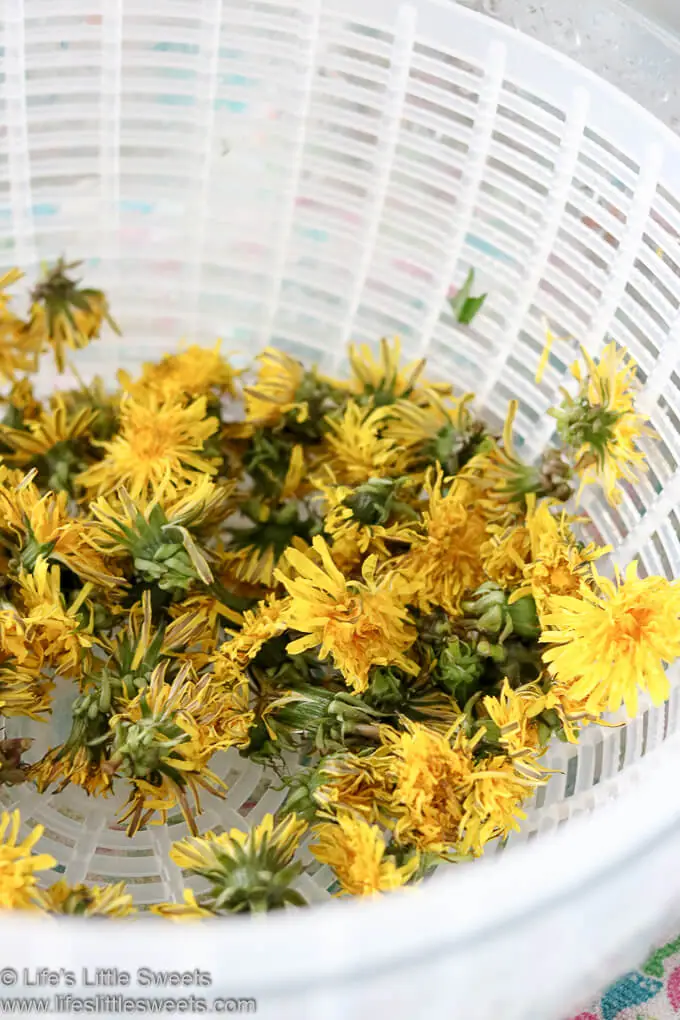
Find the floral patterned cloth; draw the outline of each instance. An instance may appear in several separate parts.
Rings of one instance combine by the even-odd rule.
[[[599,999],[583,1011],[568,1020],[677,1020],[680,1016],[680,935],[653,952],[639,969],[626,974],[609,987]]]

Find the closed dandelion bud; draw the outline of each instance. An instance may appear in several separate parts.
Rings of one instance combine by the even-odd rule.
[[[532,596],[527,595],[509,604],[508,609],[512,624],[513,631],[518,637],[530,640],[537,640],[542,632],[537,614],[535,601]]]
[[[361,524],[370,526],[385,525],[394,517],[416,519],[419,514],[407,503],[398,499],[399,491],[409,480],[405,478],[390,479],[386,478],[371,478],[366,482],[357,486],[351,494],[344,499],[343,505],[352,511],[353,518]]]
[[[318,789],[328,782],[321,764],[304,768],[300,768],[292,775],[283,779],[288,792],[285,802],[280,810],[283,816],[294,814],[309,824],[313,823],[317,818],[320,805],[315,796]]]
[[[460,701],[465,702],[476,688],[484,670],[483,654],[456,638],[452,638],[444,647],[440,655],[434,675],[438,684]]]
[[[465,614],[465,624],[467,628],[497,639],[501,644],[512,634],[525,639],[537,639],[540,635],[540,626],[536,612],[535,602],[531,596],[526,596],[510,604],[506,594],[499,586],[492,582],[487,582],[478,588],[472,599],[462,602],[462,609]]]
[[[262,712],[262,721],[272,741],[280,743],[281,749],[298,748],[309,742],[322,753],[342,748],[345,744],[346,739],[356,734],[377,734],[376,724],[383,714],[369,707],[362,698],[343,692],[332,692],[322,687],[301,684],[266,705]]]
[[[188,739],[186,734],[171,722],[150,718],[134,722],[120,722],[115,726],[111,762],[117,773],[124,776],[147,777],[157,769],[171,750]]]
[[[479,587],[471,599],[463,602],[461,606],[466,618],[473,626],[474,630],[502,639],[512,633],[512,622],[505,594],[501,588],[492,582],[487,582]]]

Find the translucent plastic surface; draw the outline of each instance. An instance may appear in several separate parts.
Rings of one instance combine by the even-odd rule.
[[[407,356],[427,355],[433,372],[477,393],[480,409],[496,423],[511,396],[519,399],[518,440],[533,458],[552,438],[547,416],[580,341],[596,353],[610,337],[628,348],[639,362],[645,402],[661,441],[644,443],[650,472],[614,511],[591,492],[585,500],[595,531],[623,561],[638,555],[643,573],[680,574],[680,374],[680,143],[662,124],[589,72],[512,30],[443,0],[298,0],[291,2],[93,0],[3,0],[0,101],[0,246],[2,262],[35,273],[41,259],[85,258],[89,282],[106,290],[125,334],[82,351],[78,368],[112,379],[120,364],[132,368],[186,339],[211,342],[219,335],[238,362],[270,342],[334,371],[341,369],[348,339],[370,342],[399,333]],[[436,888],[377,907],[343,907],[335,941],[330,923],[315,911],[261,924],[263,945],[281,929],[290,941],[284,954],[296,976],[276,1017],[368,1016],[387,1001],[394,1016],[442,1016],[447,968],[473,976],[458,985],[465,1020],[498,1016],[498,991],[488,984],[491,934],[511,965],[504,970],[514,997],[502,1016],[537,1019],[536,1002],[548,1002],[547,978],[536,979],[535,957],[556,925],[577,942],[582,918],[607,947],[607,969],[669,905],[653,880],[622,897],[623,871],[602,878],[607,858],[594,859],[576,815],[618,797],[610,831],[612,867],[645,850],[642,824],[669,832],[679,807],[672,784],[650,820],[642,814],[632,785],[664,774],[654,756],[675,764],[680,691],[675,683],[671,701],[617,729],[589,729],[579,747],[559,746],[551,756],[556,772],[533,806],[522,839],[567,825],[556,835],[438,879]],[[185,878],[166,856],[171,841],[186,833],[180,817],[128,839],[114,821],[118,801],[89,800],[79,789],[42,797],[26,786],[2,795],[21,807],[25,825],[45,824],[45,845],[69,880],[125,880],[141,904],[180,896]],[[215,765],[230,787],[226,802],[207,798],[201,828],[251,823],[278,806],[281,796],[254,766],[228,754]],[[417,1010],[404,988],[390,997],[390,967],[409,954],[418,960],[425,925],[432,951],[415,984],[432,980],[427,1009]],[[454,323],[445,297],[473,265],[490,296],[472,329]],[[35,727],[36,751],[63,738],[72,691],[62,689],[51,726]],[[252,976],[252,961],[223,925],[209,928],[239,969]],[[540,386],[533,379],[543,345],[545,317],[560,336]],[[576,978],[574,964],[557,954],[546,972],[562,990]],[[311,900],[327,899],[328,874],[322,869],[299,886]],[[470,881],[485,903],[481,917],[456,907]],[[373,966],[376,977],[372,1009],[361,1014],[358,988]],[[110,936],[141,952],[147,933],[120,925]],[[88,953],[102,947],[76,927],[64,952]],[[568,861],[569,900],[560,899],[552,860]],[[167,928],[158,942],[172,956],[185,944]],[[336,956],[335,985],[319,984],[316,974]],[[273,962],[263,956],[260,983],[273,982]],[[495,890],[491,900],[481,894],[481,868]],[[520,889],[533,913],[523,916]],[[622,923],[622,902],[635,909]]]

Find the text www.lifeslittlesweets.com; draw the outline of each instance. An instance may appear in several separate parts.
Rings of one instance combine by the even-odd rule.
[[[228,1015],[255,1014],[257,1010],[256,1000],[251,998],[207,998],[191,995],[174,998],[166,997],[138,997],[114,993],[106,993],[80,997],[65,993],[47,997],[0,997],[0,1014],[59,1014],[63,1015],[88,1014],[119,1014],[132,1016],[150,1014],[206,1014],[211,1013]]]

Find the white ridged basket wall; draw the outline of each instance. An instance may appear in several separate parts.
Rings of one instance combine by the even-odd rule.
[[[88,283],[105,288],[125,333],[83,351],[78,368],[110,379],[121,364],[131,369],[187,338],[223,342],[242,362],[270,342],[335,372],[343,368],[346,343],[399,334],[407,356],[428,356],[432,372],[478,394],[480,408],[495,423],[512,395],[521,401],[516,427],[527,457],[537,456],[552,436],[545,412],[554,401],[580,340],[594,353],[613,337],[638,359],[645,403],[661,441],[645,444],[650,472],[615,512],[591,491],[584,500],[598,537],[611,542],[620,561],[639,556],[643,572],[680,575],[680,278],[680,143],[661,124],[589,72],[509,29],[441,0],[271,0],[246,4],[240,0],[2,0],[0,23],[0,263],[35,273],[41,259],[86,258]],[[550,759],[557,771],[532,808],[522,839],[543,836],[471,868],[448,869],[420,892],[374,904],[335,905],[293,915],[178,930],[168,925],[87,925],[0,919],[0,962],[18,966],[209,966],[213,974],[212,994],[259,996],[261,1015],[286,1020],[376,1017],[547,1020],[620,967],[680,902],[680,783],[679,686],[666,707],[649,708],[622,729],[589,729],[578,749],[559,746]],[[128,839],[114,821],[118,801],[91,801],[77,789],[46,797],[24,787],[3,792],[4,803],[20,806],[26,826],[45,824],[44,846],[70,881],[126,880],[140,905],[180,896],[185,880],[166,855],[172,840],[186,834],[180,818]],[[283,794],[262,785],[260,770],[233,755],[217,763],[231,790],[225,802],[208,799],[200,827],[247,825],[278,806]],[[472,329],[456,325],[444,299],[473,265],[489,298]],[[33,727],[37,750],[64,738],[70,694],[64,691],[50,727]],[[546,318],[562,336],[541,385],[534,382]],[[313,902],[325,899],[328,876],[323,869],[299,887]]]

